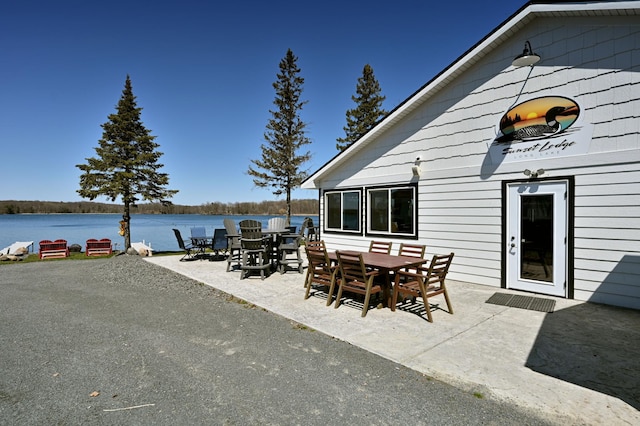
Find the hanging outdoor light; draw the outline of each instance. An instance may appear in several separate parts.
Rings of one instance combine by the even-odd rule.
[[[541,57],[537,54],[533,52],[530,42],[527,40],[522,54],[515,57],[512,63],[513,67],[533,66],[535,64],[540,61]]]

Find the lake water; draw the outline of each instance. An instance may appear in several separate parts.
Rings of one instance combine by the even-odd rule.
[[[0,215],[0,250],[18,241],[34,241],[33,251],[38,252],[38,243],[42,240],[66,239],[69,245],[78,243],[84,252],[86,240],[92,238],[98,239],[105,238],[111,239],[115,249],[123,250],[124,238],[118,234],[122,214],[25,214],[7,215]],[[198,226],[205,226],[208,234],[212,234],[215,228],[224,228],[223,222],[224,218],[231,218],[237,223],[245,219],[252,219],[260,221],[265,229],[270,216],[241,216],[203,215],[157,215],[133,214],[131,218],[131,242],[145,242],[156,251],[174,251],[179,250],[172,228],[179,229],[184,238],[189,238],[191,227]],[[292,216],[291,225],[300,228],[305,216]],[[310,216],[317,225],[318,216]]]

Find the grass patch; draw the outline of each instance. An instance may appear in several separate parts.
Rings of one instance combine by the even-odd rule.
[[[294,321],[290,322],[292,323],[294,329],[302,330],[306,330],[311,332],[315,332],[316,330],[303,324]]]
[[[243,299],[238,298],[232,295],[228,295],[230,296],[227,299],[227,301],[236,303],[242,305],[246,306],[248,308],[252,308],[250,309],[256,308],[256,305],[249,302]]]
[[[37,262],[49,262],[69,260],[90,260],[108,258],[112,257],[116,255],[116,252],[110,255],[98,256],[87,256],[82,252],[71,252],[69,257],[63,258],[52,258],[40,260],[38,253],[32,253],[25,256],[20,260],[14,260],[16,261],[9,260],[1,261],[0,265],[8,265],[28,263]]]
[[[484,395],[480,392],[474,392],[473,395],[475,397],[478,399],[484,399]]]

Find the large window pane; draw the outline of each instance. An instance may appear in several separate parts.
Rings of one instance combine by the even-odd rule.
[[[355,192],[349,192],[343,194],[343,201],[344,205],[343,216],[343,230],[359,230],[360,205],[359,200],[359,193]]]
[[[341,200],[342,196],[341,193],[331,193],[326,195],[326,212],[327,228],[334,229],[341,229],[341,221],[342,215]]]
[[[370,211],[371,231],[379,231],[388,232],[389,228],[389,207],[388,190],[383,190],[379,191],[370,191],[370,204],[371,208]]]
[[[414,192],[412,188],[404,188],[402,189],[391,190],[392,218],[392,227],[391,232],[395,233],[412,234],[414,233],[414,219],[413,214],[414,196]]]

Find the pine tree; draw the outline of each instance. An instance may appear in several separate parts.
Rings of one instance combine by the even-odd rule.
[[[273,195],[280,196],[285,194],[286,200],[286,216],[289,223],[291,214],[291,191],[300,185],[309,174],[300,167],[311,158],[311,153],[297,154],[304,145],[310,144],[310,140],[305,135],[306,124],[301,119],[299,114],[306,102],[301,100],[304,80],[300,75],[300,70],[297,64],[297,58],[289,48],[286,55],[279,64],[280,71],[277,75],[277,80],[273,84],[276,94],[274,105],[278,108],[269,111],[272,117],[267,124],[264,138],[267,144],[261,144],[262,156],[260,160],[252,160],[247,173],[253,177],[253,181],[256,186],[262,188],[271,187]]]
[[[346,134],[344,138],[337,138],[336,150],[341,151],[345,149],[361,137],[377,124],[380,119],[388,113],[382,108],[382,104],[386,97],[381,95],[381,88],[374,74],[373,68],[367,63],[363,69],[362,77],[358,78],[358,82],[356,88],[356,94],[350,98],[358,105],[353,109],[347,110],[346,115],[347,126],[343,127]]]
[[[105,196],[113,202],[120,196],[124,205],[123,219],[120,223],[120,233],[124,238],[125,251],[131,246],[130,227],[130,209],[141,198],[147,201],[159,201],[164,204],[172,204],[165,198],[170,198],[179,191],[164,189],[169,181],[168,174],[158,172],[164,165],[157,162],[163,153],[157,151],[158,145],[148,129],[144,127],[140,117],[142,109],[137,106],[130,79],[127,75],[123,92],[116,108],[117,112],[108,116],[109,121],[101,125],[103,132],[102,138],[98,141],[99,146],[95,148],[97,157],[86,158],[87,164],[75,165],[83,172],[80,178],[80,187],[77,191],[81,197],[93,200],[100,196]]]

